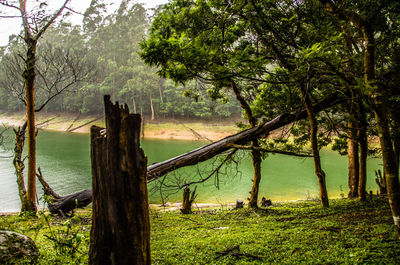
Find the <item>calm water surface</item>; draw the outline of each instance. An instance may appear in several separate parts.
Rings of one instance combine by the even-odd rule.
[[[68,194],[91,187],[90,144],[89,135],[60,132],[40,131],[37,140],[37,166],[41,167],[43,175],[55,191],[62,195]],[[260,192],[260,198],[264,196],[275,201],[302,199],[318,197],[318,182],[314,172],[312,158],[297,158],[280,155],[270,155],[262,162],[262,176]],[[215,188],[215,182],[213,178],[203,184],[199,184],[197,189],[198,193],[197,202],[213,202],[220,203],[233,202],[237,199],[247,200],[252,184],[252,169],[251,162],[247,155],[243,154],[239,166],[240,174],[235,174],[235,167],[230,167],[226,174],[222,174],[219,179],[219,189]],[[13,211],[18,211],[20,207],[15,175],[12,165],[12,158],[6,158],[13,153],[8,150],[0,150],[0,212]],[[328,193],[330,197],[338,197],[347,193],[347,158],[329,150],[322,150],[322,164],[327,176]],[[204,145],[204,142],[192,141],[162,140],[142,140],[142,146],[148,159],[149,164],[162,161]],[[380,168],[380,159],[368,159],[368,172],[367,189],[377,190],[374,179],[374,170]],[[198,175],[198,169],[204,174],[208,172],[207,168],[209,163],[203,163],[199,169],[195,167],[187,168],[179,171],[175,174],[167,176],[172,179],[183,176],[188,177]],[[161,199],[159,192],[154,192],[149,194],[150,203],[159,203]],[[181,201],[181,192],[169,195],[168,201],[172,202]],[[12,144],[13,139],[10,131],[10,136],[4,140]],[[38,182],[38,196],[41,197],[41,186]],[[155,184],[149,186],[150,191]]]

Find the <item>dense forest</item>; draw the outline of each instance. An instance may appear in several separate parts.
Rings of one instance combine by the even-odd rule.
[[[95,0],[84,13],[82,25],[74,25],[69,22],[67,13],[60,22],[51,25],[38,43],[37,54],[36,105],[40,106],[48,101],[42,111],[90,114],[103,114],[102,98],[104,94],[110,94],[113,100],[127,103],[133,111],[153,118],[200,118],[204,119],[228,117],[240,115],[240,107],[233,98],[232,94],[228,94],[222,99],[210,100],[207,94],[207,90],[211,91],[206,84],[193,81],[185,85],[161,78],[156,74],[157,69],[145,65],[138,55],[140,41],[145,38],[152,19],[157,10],[147,10],[135,1],[123,0],[115,11],[111,13],[108,1]],[[26,53],[23,41],[18,35],[12,35],[8,45],[0,48],[0,109],[4,111],[24,111],[24,96],[23,79],[20,73],[24,63],[22,55]]]

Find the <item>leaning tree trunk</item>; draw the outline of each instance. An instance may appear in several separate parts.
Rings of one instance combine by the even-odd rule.
[[[35,79],[35,67],[36,61],[35,57],[36,51],[36,40],[31,38],[26,39],[27,44],[27,48],[26,69],[23,74],[25,82],[25,96],[27,115],[27,125],[28,147],[28,166],[27,189],[26,198],[27,196],[27,203],[28,205],[26,210],[33,212],[36,212],[36,144],[35,119],[34,85]]]
[[[150,253],[150,228],[146,170],[147,159],[140,147],[140,130],[141,120],[140,115],[130,114],[127,106],[120,108],[118,104],[111,104],[109,96],[105,96],[106,131],[102,128],[91,126],[91,148],[93,183],[93,218],[89,257],[89,264],[151,264]]]
[[[263,136],[274,130],[298,120],[303,119],[307,117],[307,110],[301,109],[291,113],[286,113],[279,115],[273,119],[258,126],[245,130],[212,143],[164,161],[150,165],[147,169],[148,173],[148,181],[152,181],[157,179],[170,172],[183,167],[194,165],[207,160],[232,148],[232,144],[236,144],[239,145],[247,143],[258,137]],[[337,95],[332,95],[320,101],[313,105],[314,114],[321,110],[343,102],[344,98]]]
[[[317,136],[318,130],[317,121],[315,116],[315,112],[312,105],[309,95],[309,93],[303,84],[301,91],[305,107],[307,111],[308,118],[310,127],[310,138],[312,151],[314,162],[315,173],[318,179],[320,191],[320,195],[321,203],[323,208],[329,207],[329,202],[326,185],[325,178],[325,173],[322,169],[319,150],[318,145],[318,141]]]

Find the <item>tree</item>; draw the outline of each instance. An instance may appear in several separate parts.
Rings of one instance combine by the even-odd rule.
[[[396,115],[389,115],[397,108],[391,104],[390,99],[393,92],[390,87],[381,82],[380,78],[384,81],[388,81],[388,78],[384,76],[377,76],[376,73],[378,67],[386,68],[386,66],[378,64],[384,62],[389,62],[384,60],[379,61],[377,49],[378,48],[377,39],[385,39],[391,36],[390,31],[398,31],[397,23],[393,24],[393,22],[398,22],[398,17],[391,14],[398,14],[400,7],[399,3],[384,0],[379,2],[371,1],[349,3],[346,5],[341,5],[329,0],[320,0],[328,12],[338,19],[354,26],[360,33],[364,43],[362,50],[364,54],[363,57],[364,82],[363,86],[365,90],[364,94],[368,97],[368,101],[373,111],[376,122],[376,128],[379,137],[382,154],[383,166],[387,184],[389,202],[397,231],[400,238],[400,199],[399,166],[394,147],[398,140],[393,140],[392,136],[395,136],[390,126],[390,118],[396,118]],[[398,36],[393,40],[398,43]]]
[[[35,111],[35,94],[36,64],[36,50],[39,39],[62,12],[69,1],[70,0],[66,0],[57,11],[50,15],[45,14],[45,12],[40,9],[48,5],[45,3],[40,3],[39,11],[36,12],[27,10],[27,0],[11,1],[6,1],[2,0],[0,4],[7,7],[17,9],[21,16],[23,28],[23,37],[26,47],[26,53],[24,71],[22,75],[24,79],[27,118],[28,152],[28,170],[26,200],[26,204],[23,204],[22,211],[31,212],[36,212],[36,147]]]
[[[303,102],[309,109],[309,116],[316,171],[321,188],[321,199],[324,206],[328,206],[325,178],[318,157],[316,118],[311,107],[316,94],[330,93],[328,81],[322,83],[317,81],[322,75],[315,77],[316,70],[299,65],[312,58],[316,69],[322,65],[316,53],[331,52],[325,47],[311,46],[322,39],[318,38],[322,26],[308,34],[312,23],[299,16],[297,5],[289,1],[237,1],[233,3],[209,1],[175,1],[166,6],[165,10],[158,15],[153,22],[148,40],[142,43],[142,57],[146,63],[160,67],[159,74],[163,77],[170,78],[176,82],[186,82],[193,79],[213,85],[209,94],[214,98],[223,97],[226,89],[232,89],[242,107],[251,127],[255,126],[257,117],[252,114],[256,112],[261,117],[272,117],[283,111],[293,109]],[[281,93],[275,102],[264,101],[260,104],[266,105],[261,109],[270,109],[265,112],[252,105],[259,99],[260,90],[265,89],[278,89]],[[250,203],[253,207],[257,202],[257,187],[259,180],[259,154],[253,151],[255,175]],[[256,150],[259,139],[254,139],[254,146]],[[312,90],[310,78],[317,87]],[[306,91],[306,85],[311,89]]]

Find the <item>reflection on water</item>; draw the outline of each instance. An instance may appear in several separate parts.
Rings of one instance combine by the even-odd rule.
[[[40,131],[37,140],[37,166],[41,167],[43,175],[56,192],[65,195],[91,187],[90,144],[89,135],[58,132]],[[262,176],[260,192],[260,198],[264,196],[275,201],[313,198],[318,197],[318,182],[314,172],[312,159],[298,158],[280,155],[270,155],[262,162]],[[239,175],[234,164],[227,169],[221,169],[226,174],[221,174],[219,180],[219,189],[215,188],[215,179],[211,178],[207,183],[197,185],[198,197],[196,202],[212,202],[221,203],[232,202],[237,199],[247,199],[252,185],[252,169],[250,160],[244,153],[239,165]],[[325,149],[322,153],[322,164],[327,176],[328,193],[330,197],[339,197],[341,193],[347,194],[347,158]],[[15,175],[12,165],[12,158],[7,158],[12,151],[2,151],[0,155],[0,211],[18,211],[20,207]],[[162,161],[201,146],[204,142],[167,140],[143,140],[142,146],[148,159],[149,164]],[[207,169],[210,163],[201,163],[200,168],[194,167],[186,168],[168,176],[168,179],[197,176],[201,173],[205,176],[211,171]],[[374,175],[374,170],[379,168],[379,159],[368,159],[368,177],[367,188],[376,190],[376,185],[372,179]],[[150,203],[159,203],[161,199],[158,191],[149,194]],[[168,196],[169,201],[174,202],[181,199],[181,192]],[[38,197],[42,196],[40,184],[38,182]],[[149,187],[151,191],[156,183],[152,183]],[[9,137],[7,141],[12,142],[13,137]],[[217,165],[219,161],[214,161]]]

